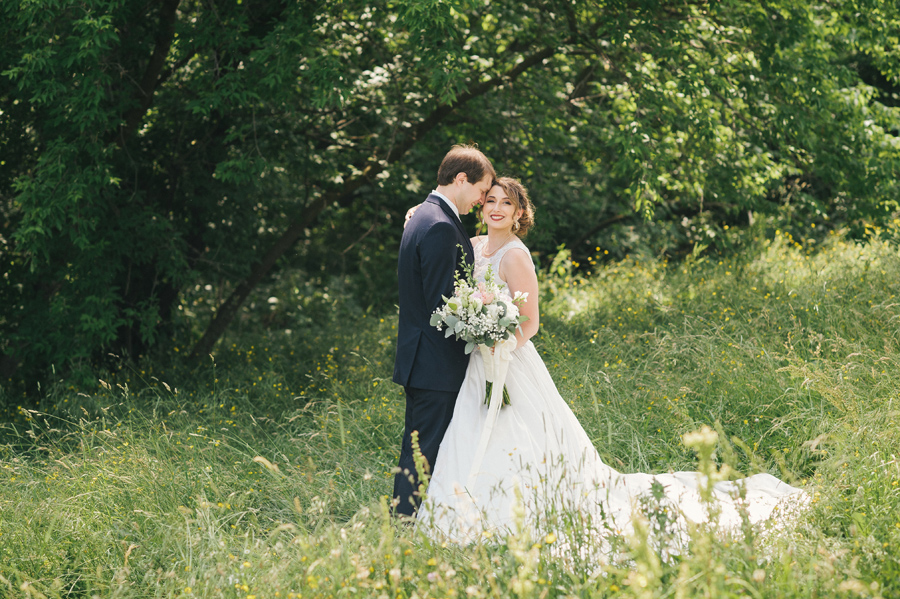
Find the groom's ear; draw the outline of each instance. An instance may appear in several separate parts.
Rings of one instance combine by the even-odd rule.
[[[458,172],[454,178],[454,182],[461,184],[467,182],[467,175],[464,171],[459,173]]]

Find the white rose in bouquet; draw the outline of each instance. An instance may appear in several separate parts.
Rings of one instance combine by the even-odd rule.
[[[520,314],[518,306],[511,301],[506,304],[507,308],[506,317],[512,319],[517,318]]]
[[[502,310],[501,304],[496,303],[487,306],[487,312],[492,320],[499,320]]]

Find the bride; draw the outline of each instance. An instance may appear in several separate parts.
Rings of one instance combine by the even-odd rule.
[[[560,525],[553,518],[567,518],[578,531],[590,530],[604,536],[631,532],[635,509],[652,501],[667,514],[675,514],[671,521],[683,534],[685,521],[702,522],[712,520],[731,530],[740,527],[745,516],[753,523],[771,518],[787,497],[801,503],[806,494],[768,474],[759,474],[737,481],[706,484],[707,478],[693,472],[673,472],[656,475],[619,473],[604,463],[567,403],[562,398],[530,339],[539,329],[538,282],[529,251],[521,240],[533,223],[533,208],[524,185],[512,178],[502,178],[496,181],[485,198],[482,213],[488,234],[471,239],[475,255],[475,280],[484,280],[488,267],[512,295],[518,291],[528,293],[527,301],[519,308],[529,319],[520,326],[506,381],[511,404],[499,410],[482,461],[473,469],[473,463],[487,417],[484,364],[480,351],[473,351],[449,426],[441,444],[426,496],[418,514],[418,527],[430,534],[468,542],[484,534],[514,530],[524,514],[525,525],[534,532],[549,533]]]

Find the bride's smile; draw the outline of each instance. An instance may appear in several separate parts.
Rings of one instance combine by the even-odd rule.
[[[495,185],[490,190],[485,200],[483,207],[483,213],[484,221],[490,231],[503,232],[508,231],[513,225],[514,221],[517,216],[517,210],[515,205],[501,186]]]

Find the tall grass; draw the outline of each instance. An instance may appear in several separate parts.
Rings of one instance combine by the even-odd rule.
[[[46,392],[38,410],[23,410],[3,430],[0,465],[0,593],[10,596],[390,597],[824,597],[900,595],[900,436],[896,420],[900,259],[895,248],[876,240],[856,245],[835,234],[812,249],[781,233],[751,242],[738,256],[717,257],[699,252],[677,265],[645,257],[603,264],[601,247],[588,275],[576,275],[562,254],[542,283],[542,328],[534,343],[606,462],[625,472],[697,469],[696,459],[681,436],[706,424],[721,431],[717,463],[728,462],[746,474],[765,470],[805,488],[813,499],[809,510],[778,534],[731,539],[700,527],[693,532],[690,552],[661,560],[643,524],[611,563],[559,559],[555,535],[532,539],[524,532],[466,547],[436,544],[387,517],[386,497],[390,492],[403,418],[403,394],[391,381],[395,317],[359,313],[355,319],[337,318],[289,334],[252,330],[228,341],[200,371],[153,366],[102,373],[96,388],[77,389],[63,381]]]

